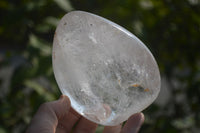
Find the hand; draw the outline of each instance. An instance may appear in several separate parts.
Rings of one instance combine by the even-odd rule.
[[[59,100],[42,104],[33,118],[26,132],[27,133],[71,133],[73,127],[73,133],[95,133],[95,131],[98,125],[86,119],[73,110],[70,105],[70,101],[68,97],[63,95],[62,95]],[[122,125],[112,126],[105,126],[103,133],[137,133],[139,130],[141,126],[144,121],[144,116],[141,112],[136,114],[132,115],[127,121],[123,128],[122,129]]]

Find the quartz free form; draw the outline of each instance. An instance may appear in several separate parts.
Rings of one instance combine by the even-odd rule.
[[[74,11],[65,15],[61,20],[57,27],[54,38],[53,45],[53,68],[56,80],[62,93],[66,95],[70,98],[72,107],[79,113],[88,119],[99,124],[106,125],[117,125],[128,119],[133,114],[142,111],[156,99],[160,90],[160,73],[156,62],[153,56],[147,47],[134,35],[122,27],[104,18],[87,12],[79,11]]]

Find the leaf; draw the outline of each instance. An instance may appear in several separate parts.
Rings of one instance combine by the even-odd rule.
[[[30,37],[30,45],[34,47],[35,48],[39,49],[42,55],[47,55],[45,56],[51,55],[51,49],[50,45],[44,45],[48,43],[44,41],[38,38],[38,37],[33,34],[31,34]]]
[[[69,1],[70,0],[54,0],[57,5],[62,9],[65,11],[68,11],[66,12],[73,10],[73,9]]]
[[[45,100],[50,101],[55,100],[55,99],[54,95],[49,92],[42,86],[36,82],[31,80],[27,80],[23,83],[28,87],[33,88],[39,95],[43,95],[45,99]]]
[[[174,120],[172,123],[176,128],[181,129],[185,129],[189,128],[193,126],[195,121],[194,120],[194,116],[187,116],[187,117],[179,119]]]
[[[6,130],[4,128],[0,127],[0,133],[6,133]]]
[[[44,20],[46,24],[48,24],[56,27],[58,24],[60,20],[57,18],[50,16],[48,17]]]

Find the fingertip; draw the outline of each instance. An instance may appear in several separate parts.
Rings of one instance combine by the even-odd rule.
[[[132,115],[127,121],[122,130],[122,133],[131,132],[133,133],[137,133],[144,122],[145,118],[143,113],[135,113],[137,114]]]
[[[69,97],[65,95],[61,95],[59,99],[59,101],[61,101],[63,103],[68,105],[69,107],[71,104]]]
[[[59,98],[59,100],[61,100],[66,96],[62,94]]]
[[[137,125],[142,125],[144,121],[145,120],[144,115],[141,111],[140,113],[137,113],[131,116],[128,120],[129,121],[136,122],[139,124]]]
[[[141,117],[141,123],[144,123],[145,119],[145,117],[143,113],[142,112],[140,113]]]
[[[50,105],[52,109],[53,109],[56,114],[58,119],[60,119],[64,117],[66,115],[67,115],[71,107],[70,99],[66,96],[65,95],[61,95],[59,99],[57,101],[51,102],[50,102],[51,104]]]

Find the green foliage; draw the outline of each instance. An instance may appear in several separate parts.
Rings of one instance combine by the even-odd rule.
[[[126,28],[140,38],[150,49],[158,62],[161,72],[162,77],[166,80],[171,95],[169,100],[162,106],[155,104],[152,105],[144,111],[146,120],[140,132],[161,132],[166,133],[181,132],[185,133],[190,132],[197,132],[200,127],[200,60],[199,44],[200,40],[200,0],[133,0],[69,0],[37,0],[33,1],[29,0],[14,1],[8,0],[0,0],[0,15],[1,19],[0,24],[0,103],[0,133],[16,132],[23,132],[26,128],[36,110],[41,103],[54,100],[58,98],[60,93],[54,78],[51,61],[51,54],[53,37],[56,26],[63,15],[67,12],[73,10],[82,10],[91,12],[100,15],[113,21]],[[97,132],[101,132],[103,127],[99,127]]]

